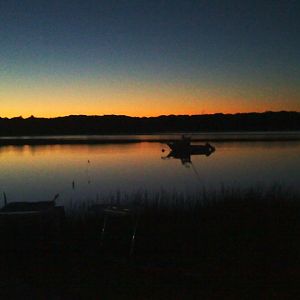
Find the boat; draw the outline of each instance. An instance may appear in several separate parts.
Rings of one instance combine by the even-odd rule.
[[[202,155],[200,154],[209,156],[211,154],[215,151],[215,146],[214,148],[211,144],[207,143],[203,145],[195,144],[191,144],[191,139],[187,137],[183,136],[181,140],[172,141],[167,143],[167,144],[175,156],[179,156],[180,154],[185,155],[198,155],[196,154]]]
[[[29,231],[35,232],[38,231],[38,234],[43,234],[49,232],[56,233],[61,230],[65,219],[65,215],[64,206],[57,206],[55,202],[58,196],[58,193],[52,201],[29,202],[13,202],[7,203],[6,195],[4,199],[5,201],[4,206],[0,210],[0,229],[5,231],[10,232],[10,228],[19,228],[18,231],[23,232],[31,233]],[[30,225],[34,225],[32,229]]]
[[[162,157],[162,159],[170,159],[168,158],[180,159],[182,164],[187,167],[192,166],[193,166],[191,158],[192,155],[201,155],[210,156],[214,151],[215,153],[215,147],[208,143],[208,142],[204,144],[192,144],[190,138],[183,135],[181,139],[179,140],[175,140],[167,142],[167,144],[171,150],[167,156]],[[163,151],[164,153],[164,148]]]

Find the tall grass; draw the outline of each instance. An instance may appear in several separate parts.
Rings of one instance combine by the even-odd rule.
[[[118,290],[126,288],[130,297],[137,288],[138,297],[129,299],[168,299],[173,289],[175,299],[202,299],[203,297],[187,297],[187,292],[196,291],[207,299],[223,299],[223,291],[235,291],[239,297],[231,297],[227,299],[245,299],[245,287],[252,291],[255,286],[268,288],[273,294],[275,288],[281,288],[284,282],[299,289],[300,269],[295,263],[299,261],[300,245],[299,233],[300,229],[300,195],[284,187],[277,184],[270,187],[256,185],[248,188],[222,187],[218,190],[202,190],[197,193],[191,194],[161,191],[152,193],[147,191],[128,194],[119,191],[108,197],[97,197],[80,201],[70,200],[70,207],[61,233],[55,241],[43,239],[24,248],[24,240],[15,240],[13,228],[9,228],[14,247],[7,243],[2,244],[2,286],[16,287],[15,278],[22,280],[30,273],[29,287],[42,286],[49,292],[49,283],[53,282],[53,291],[81,291],[83,298],[87,298],[87,293],[91,292],[95,300],[106,291],[111,296],[106,299],[118,299]],[[103,226],[103,214],[98,213],[97,206],[105,207],[111,205],[126,206],[137,210],[139,215],[133,255],[128,260],[133,224],[131,219],[120,218],[112,219],[107,228],[104,245],[101,241],[101,230]],[[143,297],[157,291],[161,287],[166,287],[165,297]],[[221,291],[220,297],[209,297],[213,291]],[[176,298],[176,291],[182,287],[183,297]],[[26,266],[23,273],[19,272],[20,265]],[[286,294],[279,299],[287,299]],[[256,295],[261,296],[260,290]],[[61,297],[67,299],[75,297]]]
[[[261,185],[251,186],[247,188],[224,186],[217,190],[208,190],[204,188],[195,193],[169,192],[162,190],[158,192],[141,191],[130,193],[122,192],[118,190],[113,194],[101,197],[98,193],[94,198],[88,198],[77,201],[71,199],[67,205],[67,211],[69,216],[86,218],[93,213],[93,209],[98,206],[123,206],[144,211],[150,211],[153,213],[166,213],[187,214],[196,213],[200,210],[211,208],[224,207],[233,207],[238,208],[255,206],[260,207],[267,206],[271,207],[280,205],[287,206],[295,204],[300,204],[300,195],[296,192],[286,187],[279,184],[274,184],[268,187]]]

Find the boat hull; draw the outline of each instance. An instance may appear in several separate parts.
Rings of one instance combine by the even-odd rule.
[[[173,142],[175,143],[168,143],[168,145],[173,152],[178,153],[185,153],[191,155],[199,154],[208,155],[215,151],[215,148],[209,144],[203,145],[193,145],[187,144],[189,145]]]

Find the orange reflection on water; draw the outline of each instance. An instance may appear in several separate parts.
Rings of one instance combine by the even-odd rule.
[[[62,145],[40,146],[10,146],[0,147],[0,172],[1,191],[6,193],[10,201],[24,200],[39,201],[52,199],[55,194],[60,193],[60,201],[91,201],[115,193],[119,190],[123,193],[129,193],[146,190],[150,193],[163,190],[187,193],[193,193],[202,189],[217,189],[224,185],[241,187],[254,185],[258,183],[266,185],[278,182],[297,188],[298,184],[300,159],[300,142],[233,142],[213,143],[217,150],[208,157],[204,155],[191,155],[193,165],[183,166],[179,159],[169,159],[163,160],[162,157],[168,155],[168,147],[164,144],[153,142],[139,142],[135,143],[93,145]],[[75,190],[71,189],[73,180],[75,184]],[[162,154],[162,148],[167,150]]]

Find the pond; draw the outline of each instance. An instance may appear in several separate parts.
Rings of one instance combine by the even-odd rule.
[[[217,150],[210,155],[191,155],[191,162],[187,162],[179,158],[168,157],[169,149],[165,143],[156,139],[152,142],[147,139],[129,143],[124,142],[118,143],[67,145],[30,145],[16,146],[8,145],[0,147],[0,206],[4,203],[4,192],[8,201],[43,201],[53,199],[54,195],[59,194],[59,203],[94,201],[100,201],[111,197],[117,194],[128,195],[139,193],[157,193],[164,192],[191,194],[204,189],[209,190],[217,190],[223,187],[246,188],[258,185],[268,187],[274,184],[280,184],[296,192],[300,192],[299,182],[300,168],[300,141],[219,141],[211,142]]]

